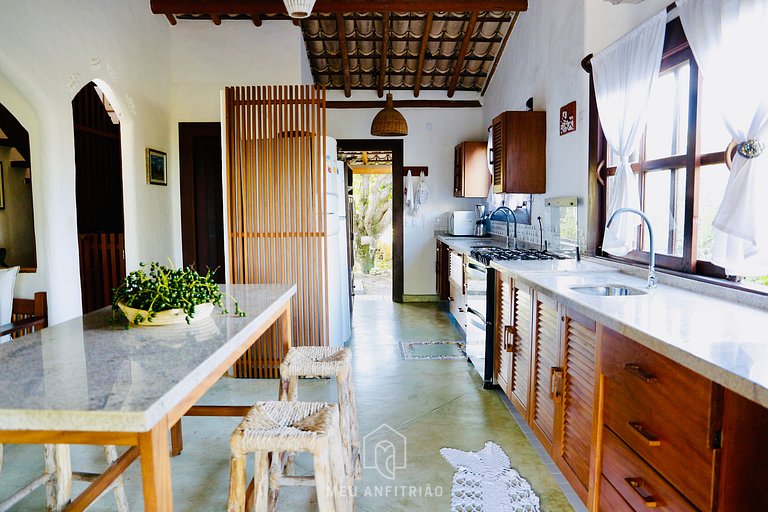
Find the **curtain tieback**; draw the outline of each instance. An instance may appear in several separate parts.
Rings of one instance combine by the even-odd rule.
[[[755,139],[751,139],[741,143],[736,146],[737,148],[738,154],[745,158],[750,159],[759,157],[765,149],[766,145],[765,143]]]

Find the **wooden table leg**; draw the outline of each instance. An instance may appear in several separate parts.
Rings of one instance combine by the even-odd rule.
[[[171,453],[173,456],[177,456],[181,454],[183,450],[182,422],[180,418],[179,421],[171,427],[170,434],[171,432]]]
[[[44,444],[45,464],[45,470],[46,474],[51,475],[51,479],[46,484],[46,502],[48,510],[56,512],[63,510],[69,503],[71,499],[72,479],[72,473],[70,457],[70,446],[65,444]]]
[[[293,326],[292,310],[291,303],[290,301],[286,304],[286,308],[285,310],[279,319],[280,339],[282,343],[283,354],[287,354],[292,345],[293,341],[292,324]]]
[[[149,432],[139,434],[139,447],[141,459],[143,488],[145,509],[146,512],[172,512],[173,508],[172,491],[170,467],[170,457],[167,419],[163,419]]]

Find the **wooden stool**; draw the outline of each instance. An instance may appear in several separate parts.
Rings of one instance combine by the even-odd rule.
[[[362,468],[360,450],[360,439],[351,369],[351,352],[348,348],[340,347],[292,347],[280,365],[281,386],[280,391],[280,400],[297,400],[298,394],[298,377],[311,377],[336,378],[337,384],[341,434],[344,448],[348,451],[346,466],[348,474],[358,480],[362,475]]]
[[[254,508],[256,512],[272,511],[276,509],[280,487],[288,485],[315,485],[320,512],[351,512],[354,508],[351,485],[351,480],[345,472],[339,427],[338,408],[336,404],[301,402],[274,401],[256,403],[231,435],[230,479],[228,512],[244,512],[246,505],[246,454],[255,453],[254,492]],[[314,477],[297,477],[284,475],[281,452],[308,452],[313,455],[314,467]]]

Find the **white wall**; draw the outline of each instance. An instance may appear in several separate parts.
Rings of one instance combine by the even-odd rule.
[[[169,63],[169,32],[166,19],[151,14],[146,1],[78,0],[65,2],[0,0],[0,100],[30,132],[31,155],[38,264],[38,273],[20,275],[16,295],[31,296],[35,291],[47,290],[50,309],[50,321],[56,323],[81,313],[75,194],[74,139],[71,100],[79,90],[91,80],[97,80],[120,116],[122,139],[126,252],[128,268],[135,267],[140,260],[162,260],[177,251],[173,225],[166,220],[173,218],[169,188],[146,185],[144,151],[147,146],[162,150],[169,149],[168,108],[170,98]]]
[[[525,110],[525,102],[530,97],[534,97],[534,110],[547,110],[547,194],[534,197],[532,217],[547,216],[543,213],[545,197],[579,196],[580,200],[578,220],[580,230],[587,228],[589,93],[589,77],[579,64],[585,55],[599,51],[666,6],[669,0],[647,0],[639,4],[614,4],[598,0],[531,0],[528,11],[521,14],[483,101],[483,124],[489,125],[493,117],[506,110]],[[558,120],[560,108],[574,100],[577,102],[577,130],[560,137]]]
[[[409,135],[404,138],[404,166],[429,166],[427,183],[431,191],[429,200],[425,208],[415,217],[407,213],[404,216],[404,294],[410,295],[435,294],[435,242],[434,237],[435,219],[451,210],[473,210],[475,204],[485,200],[471,199],[457,199],[453,197],[453,165],[455,144],[468,140],[487,140],[487,135],[482,126],[482,108],[456,109],[436,109],[405,108],[399,109],[409,124]],[[375,138],[369,135],[371,122],[378,109],[329,109],[327,116],[327,134],[338,139]],[[374,93],[367,94],[355,93],[351,99],[378,99]],[[412,93],[394,93],[395,99],[413,99]],[[343,93],[331,90],[329,99],[343,99]],[[422,93],[421,98],[430,98],[430,95]],[[442,93],[440,99],[446,98]],[[456,99],[462,99],[458,94]]]

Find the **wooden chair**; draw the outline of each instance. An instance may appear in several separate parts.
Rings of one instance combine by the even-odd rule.
[[[0,336],[9,335],[15,339],[47,327],[47,301],[45,292],[37,292],[32,299],[21,299],[15,298],[13,302],[11,323],[0,326]],[[49,484],[52,480],[52,476],[60,471],[63,462],[69,468],[69,460],[61,461],[62,453],[68,458],[68,449],[63,451],[55,449],[55,445],[44,445],[45,463],[45,473],[34,480],[0,503],[0,512],[10,510],[13,506],[40,486]],[[118,512],[129,512],[127,501],[121,476],[111,486],[114,492]],[[91,482],[97,478],[99,474],[80,472],[71,472],[72,480]],[[111,465],[117,460],[118,456],[115,446],[104,446],[107,465]],[[52,491],[46,493],[49,510],[60,510],[65,504],[54,502],[57,493]],[[0,471],[2,470],[3,456],[3,445],[0,443]],[[57,485],[71,486],[71,481],[65,481]]]

